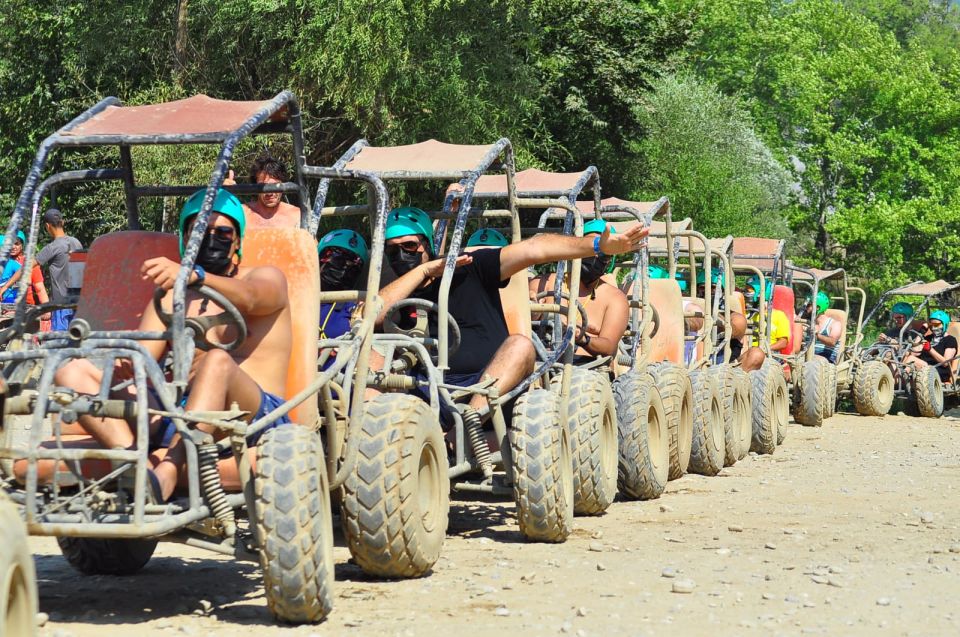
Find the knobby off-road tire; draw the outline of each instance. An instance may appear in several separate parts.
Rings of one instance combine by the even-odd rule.
[[[858,413],[864,416],[884,416],[890,411],[894,398],[894,380],[892,372],[886,364],[877,360],[865,361],[859,368],[853,380],[852,394],[855,407]]]
[[[826,385],[824,411],[824,419],[832,418],[835,413],[838,396],[837,381],[837,369],[836,365],[827,361],[827,365],[825,369]]]
[[[741,441],[744,429],[750,430],[749,396],[744,398],[741,380],[742,370],[727,364],[722,364],[709,370],[714,377],[720,391],[724,426],[724,466],[731,466],[740,459]]]
[[[266,431],[257,449],[255,487],[257,514],[257,533],[260,543],[260,559],[268,608],[278,620],[291,623],[319,622],[331,611],[333,602],[333,536],[329,492],[321,442],[319,437],[312,429],[298,425],[285,425]]]
[[[57,542],[63,555],[71,566],[87,575],[131,575],[142,569],[151,558],[157,545],[157,539],[108,539],[73,537],[58,537]]]
[[[567,419],[568,430],[570,434],[574,492],[574,513],[581,515],[598,515],[604,513],[613,501],[617,492],[617,419],[616,406],[608,377],[592,370],[572,368]]]
[[[36,577],[33,559],[28,547],[26,531],[15,505],[5,496],[0,496],[0,585],[0,634],[9,637],[21,636],[30,637],[36,635],[36,615],[38,607]]]
[[[736,368],[737,374],[737,390],[742,397],[746,407],[745,414],[739,430],[738,461],[747,456],[751,448],[753,428],[752,415],[752,389],[751,376],[740,368]]]
[[[683,367],[667,362],[650,365],[650,371],[655,381],[661,399],[669,434],[669,480],[677,479],[686,473],[689,467],[693,430],[693,390],[688,371]]]
[[[817,427],[822,426],[827,410],[827,406],[831,393],[829,389],[829,379],[827,367],[831,364],[823,358],[815,355],[811,360],[803,363],[801,372],[802,378],[799,400],[795,403],[794,418],[800,425]]]
[[[777,375],[783,376],[777,365],[766,361],[760,369],[750,372],[752,387],[752,438],[750,450],[760,454],[772,454],[775,450],[777,442],[779,419],[777,411],[777,395],[779,384],[777,380]]]
[[[368,574],[388,578],[418,577],[427,573],[439,558],[447,528],[449,512],[449,471],[443,435],[438,422],[434,421],[428,404],[415,396],[391,393],[379,395],[367,404],[365,416],[359,431],[357,464],[344,483],[341,513],[343,530],[351,553],[359,566]]]
[[[944,410],[944,400],[942,382],[935,368],[931,367],[919,369],[914,373],[913,390],[913,398],[916,404],[916,409],[920,416],[931,418],[939,418]]]
[[[690,374],[694,395],[694,410],[692,444],[689,468],[691,472],[709,476],[717,475],[723,467],[725,454],[725,428],[721,394],[714,375],[708,370],[698,370]]]
[[[776,435],[776,442],[777,446],[782,445],[785,437],[790,417],[790,406],[789,391],[782,365],[776,364],[771,366],[774,368],[774,380],[776,387],[774,395],[774,413],[777,420]]]
[[[513,487],[520,530],[527,540],[547,542],[564,542],[572,530],[574,508],[572,459],[567,428],[560,420],[559,399],[554,393],[543,389],[532,389],[516,400],[509,435],[514,474]]]
[[[630,371],[618,377],[613,384],[613,393],[617,408],[619,448],[618,484],[620,492],[625,498],[644,500],[657,498],[661,495],[667,484],[670,463],[669,431],[660,395],[653,378],[649,374]]]

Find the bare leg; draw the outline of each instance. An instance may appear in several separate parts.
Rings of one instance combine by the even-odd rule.
[[[748,372],[760,369],[765,359],[765,355],[760,347],[751,347],[740,356],[741,367],[744,371]]]
[[[747,327],[747,322],[745,317],[741,314],[737,312],[731,312],[730,316],[731,328],[731,338],[737,340],[742,340],[746,333]]]
[[[222,350],[215,349],[206,353],[198,365],[185,410],[224,410],[236,401],[240,409],[255,414],[259,410],[261,399],[261,388],[247,373],[243,371],[230,355]],[[174,435],[168,454],[155,468],[155,473],[160,483],[163,498],[167,500],[172,495],[178,480],[178,473],[185,463],[185,450],[179,435]],[[212,432],[213,428],[202,424],[197,427],[202,431]]]
[[[131,448],[136,440],[130,426],[125,420],[112,418],[100,418],[87,415],[80,415],[78,421],[85,431],[94,437],[106,449],[121,448]],[[103,372],[87,359],[74,359],[57,370],[55,374],[55,384],[72,389],[82,394],[95,395],[99,392],[103,378]]]
[[[508,392],[533,371],[536,355],[533,345],[529,338],[521,335],[510,335],[495,352],[493,357],[484,370],[483,374],[497,380],[494,384],[500,394]],[[475,394],[468,405],[476,410],[482,409],[486,404],[486,396]]]

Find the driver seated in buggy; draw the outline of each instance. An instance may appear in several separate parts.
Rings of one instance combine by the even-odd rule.
[[[216,292],[236,307],[246,324],[247,338],[231,353],[217,348],[195,352],[189,384],[180,406],[190,411],[223,411],[235,404],[253,420],[283,404],[292,342],[291,314],[284,272],[273,266],[246,267],[241,264],[245,222],[243,207],[235,196],[222,189],[218,190],[187,290],[187,316],[217,316],[222,309],[194,288],[201,284]],[[185,449],[171,419],[156,416],[150,422],[151,480],[155,500],[167,501],[184,477]],[[81,415],[78,422],[84,433],[91,435],[98,445],[107,448],[135,448],[134,431],[126,420]],[[56,371],[55,384],[89,395],[97,395],[105,372],[88,359],[74,359]],[[144,260],[140,276],[166,292],[160,305],[167,314],[172,311],[172,289],[180,267],[178,262],[162,256]],[[200,189],[188,199],[179,215],[181,257],[206,193]],[[138,331],[163,332],[164,323],[151,301],[144,309]],[[213,343],[227,344],[237,338],[237,327],[228,324],[212,327],[207,333]],[[168,342],[150,340],[139,342],[158,362],[168,352]],[[224,486],[236,488],[239,484],[234,463],[219,463]],[[133,376],[129,360],[117,360],[113,375],[114,384]],[[210,426],[200,423],[197,428],[219,438],[226,435]],[[257,444],[265,429],[247,439],[251,447]],[[129,398],[135,391],[132,386],[114,397]],[[234,476],[223,476],[224,467],[233,466]],[[280,417],[272,426],[290,423],[286,417]],[[150,397],[151,408],[159,406],[155,396]]]
[[[532,340],[525,335],[509,333],[499,291],[507,286],[512,276],[534,265],[572,259],[598,257],[636,251],[647,230],[638,224],[621,234],[611,234],[608,229],[588,237],[543,234],[503,247],[490,247],[467,252],[458,256],[449,295],[449,314],[458,324],[461,336],[461,345],[450,357],[443,381],[449,385],[471,386],[486,376],[494,380],[494,386],[502,396],[533,372],[536,356]],[[384,309],[377,318],[378,329],[382,327],[394,304],[410,297],[438,303],[445,258],[438,258],[430,217],[417,207],[391,209],[387,218],[385,255],[397,279],[380,290]],[[487,407],[485,394],[475,393],[471,398],[463,419],[477,418]],[[429,316],[431,335],[437,335],[436,313]]]
[[[883,331],[878,337],[878,342],[887,344],[899,342],[904,325],[913,318],[914,312],[913,306],[906,302],[901,301],[894,304],[891,310],[891,327]],[[918,321],[912,321],[911,327],[906,328],[921,331],[927,329]]]
[[[627,327],[629,316],[629,305],[626,294],[617,287],[604,281],[603,275],[612,270],[613,259],[610,255],[602,254],[581,260],[580,283],[577,298],[585,311],[587,324],[578,328],[576,334],[576,350],[574,360],[575,365],[591,361],[598,357],[615,355]],[[541,293],[554,290],[556,276],[554,272],[531,279],[529,286],[531,297],[536,299]],[[594,219],[584,224],[583,235],[592,239],[601,236],[608,226],[606,220]],[[615,235],[616,231],[611,225],[610,232]],[[566,280],[563,287],[567,291],[568,287]]]

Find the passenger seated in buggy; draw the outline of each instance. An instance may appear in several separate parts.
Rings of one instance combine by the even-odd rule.
[[[911,352],[904,357],[903,362],[920,369],[930,366],[935,366],[942,382],[947,382],[951,381],[951,367],[950,362],[957,357],[958,349],[958,340],[952,335],[947,333],[947,329],[951,321],[949,316],[944,310],[938,310],[931,313],[926,330],[920,340],[911,347]]]
[[[247,337],[236,350],[229,352],[215,348],[195,353],[190,380],[182,406],[191,411],[218,411],[230,409],[234,403],[253,420],[283,404],[292,339],[291,317],[286,279],[282,271],[274,266],[247,267],[241,266],[243,241],[246,224],[242,205],[233,195],[221,189],[217,195],[190,279],[187,298],[187,316],[216,316],[222,309],[191,288],[202,284],[221,294],[238,309],[246,324]],[[165,501],[174,493],[185,464],[185,449],[171,420],[155,416],[150,425],[151,456],[155,497]],[[132,448],[135,444],[134,432],[125,420],[87,416],[78,417],[83,430],[105,448]],[[98,394],[104,372],[88,359],[74,359],[56,371],[56,384],[84,394]],[[172,312],[172,289],[180,267],[178,262],[164,257],[146,258],[141,269],[141,277],[167,292],[161,304],[166,312]],[[179,214],[181,257],[206,192],[201,189],[190,197]],[[149,303],[144,309],[139,331],[164,331],[164,326],[153,304]],[[207,335],[213,342],[230,343],[236,336],[233,326],[221,325],[210,329]],[[140,344],[158,361],[166,354],[169,343],[143,340]],[[113,377],[114,383],[133,376],[129,361],[117,361]],[[198,428],[220,438],[223,432],[201,423]],[[247,439],[250,446],[255,446],[263,431]],[[285,417],[278,420],[273,426],[290,422]],[[155,397],[150,396],[151,407],[158,407]],[[235,481],[224,478],[225,485]]]

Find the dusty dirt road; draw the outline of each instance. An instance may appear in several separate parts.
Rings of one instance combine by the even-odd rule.
[[[839,413],[819,430],[790,425],[784,445],[772,457],[751,456],[713,479],[690,475],[671,483],[663,497],[653,502],[617,503],[601,518],[578,518],[575,533],[564,546],[523,543],[513,520],[513,504],[455,502],[445,551],[432,575],[416,581],[384,582],[368,580],[348,560],[346,548],[337,547],[337,606],[322,625],[290,628],[274,625],[266,609],[257,568],[177,545],[163,544],[142,574],[129,578],[83,577],[70,570],[51,540],[32,539],[37,556],[41,610],[51,617],[40,633],[57,637],[106,637],[116,635],[374,635],[401,636],[522,634],[527,635],[955,635],[960,633],[960,421],[951,418],[934,421],[902,417],[868,418]]]

